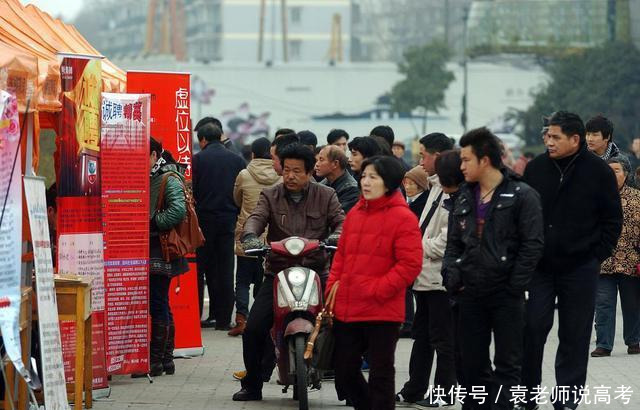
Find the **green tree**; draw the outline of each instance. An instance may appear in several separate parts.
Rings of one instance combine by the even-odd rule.
[[[522,136],[528,145],[541,145],[540,132],[542,125],[542,116],[558,110],[572,111],[580,115],[585,122],[591,117],[601,113],[614,122],[614,139],[623,150],[630,140],[640,132],[640,97],[640,51],[631,44],[623,43],[609,43],[598,47],[571,53],[547,65],[545,68],[550,80],[534,94],[534,102],[527,110],[514,113],[522,128]]]
[[[398,65],[398,71],[406,77],[394,85],[391,91],[392,108],[399,112],[410,112],[417,108],[421,110],[423,120],[422,129],[423,135],[426,131],[426,123],[428,111],[438,113],[439,109],[444,108],[444,94],[449,85],[455,78],[453,73],[445,67],[450,58],[450,51],[446,44],[438,41],[430,44],[418,47],[411,47],[406,50],[403,56],[403,60]]]

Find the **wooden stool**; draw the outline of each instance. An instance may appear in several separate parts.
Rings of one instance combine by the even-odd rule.
[[[67,384],[67,393],[73,392],[74,399],[69,401],[74,403],[76,409],[82,408],[83,394],[84,390],[85,408],[92,408],[92,381],[93,377],[92,364],[92,331],[91,284],[78,278],[69,278],[55,276],[55,284],[59,321],[74,321],[76,334],[75,369],[74,384]]]

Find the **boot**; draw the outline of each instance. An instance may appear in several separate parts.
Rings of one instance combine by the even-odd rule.
[[[237,315],[236,313],[236,324],[228,333],[229,336],[239,336],[243,334],[246,326],[246,316],[242,314],[238,313]]]
[[[166,348],[167,340],[167,335],[168,325],[165,323],[152,321],[152,327],[150,349],[150,370],[149,374],[153,377],[162,375],[163,368],[162,363]]]
[[[150,355],[150,370],[148,375],[152,377],[161,376],[163,372],[163,367],[162,363],[167,343],[167,334],[168,326],[164,323],[152,321],[151,326]],[[143,373],[135,373],[130,376],[133,378],[140,378],[147,377],[147,374]]]
[[[174,358],[173,354],[175,346],[175,326],[172,318],[170,325],[169,323],[168,327],[166,347],[162,361],[162,366],[163,370],[167,375],[171,375],[175,374],[175,369]]]

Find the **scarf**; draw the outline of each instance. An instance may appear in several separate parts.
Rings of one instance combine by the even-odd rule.
[[[150,173],[150,176],[152,176],[159,172],[160,169],[167,163],[165,159],[161,156],[156,162],[153,166]]]

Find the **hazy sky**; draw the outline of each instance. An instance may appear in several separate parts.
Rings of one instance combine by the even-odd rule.
[[[65,21],[70,21],[77,15],[83,4],[84,0],[21,0],[21,4],[33,4],[54,17],[59,17],[61,14]]]

